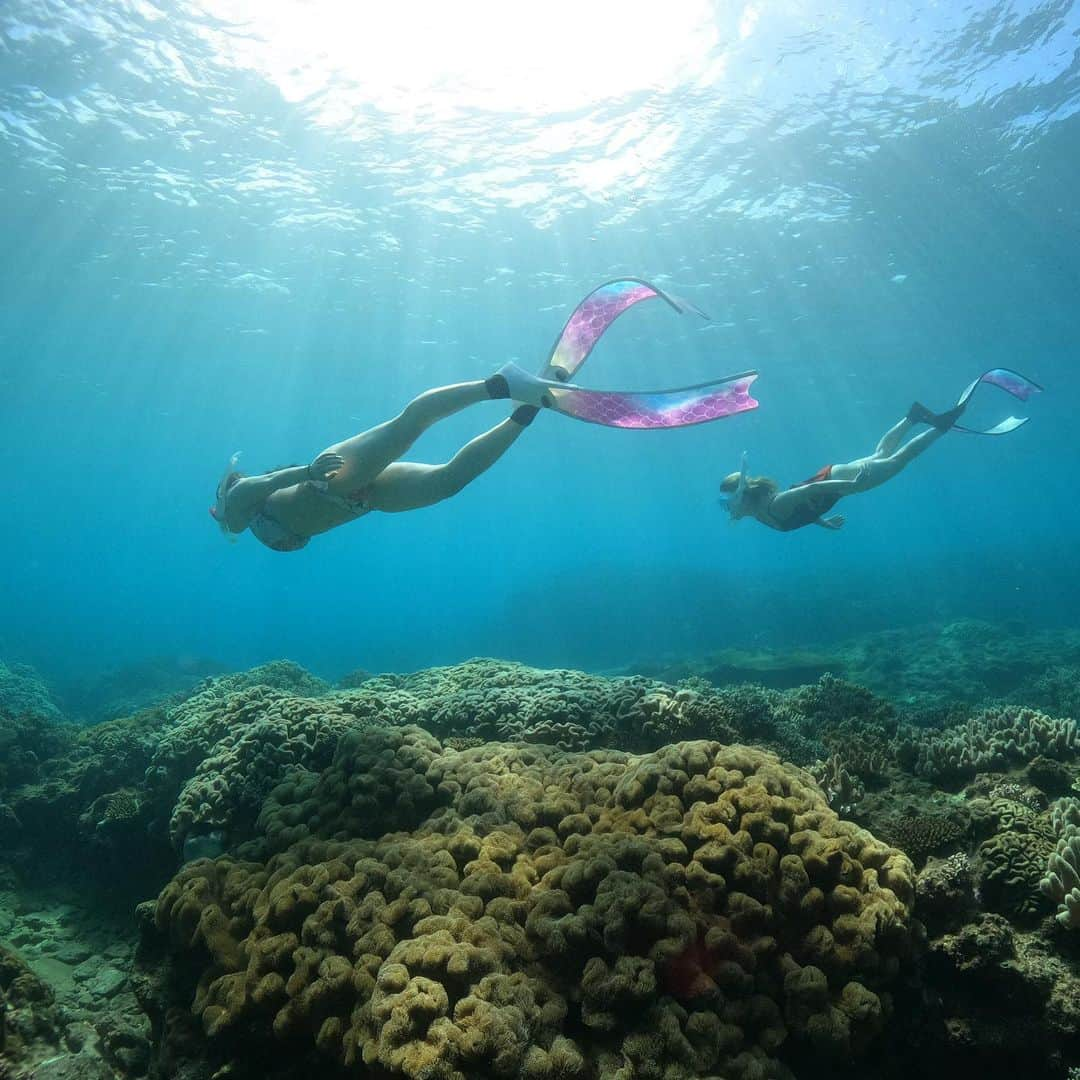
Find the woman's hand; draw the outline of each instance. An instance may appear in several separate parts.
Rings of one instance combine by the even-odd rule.
[[[324,453],[315,459],[307,468],[308,478],[316,482],[324,482],[335,477],[344,464],[344,458],[337,453]]]

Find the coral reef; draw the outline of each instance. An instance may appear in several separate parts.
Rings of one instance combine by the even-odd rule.
[[[54,994],[47,984],[35,975],[18,954],[0,945],[0,1058],[16,1065],[29,1056],[38,1044],[55,1045],[59,1039],[60,1023],[54,1007]]]
[[[942,814],[902,814],[890,820],[879,833],[890,843],[904,851],[912,860],[915,866],[921,866],[931,854],[940,853],[963,838],[968,830],[970,824],[958,815],[950,816]]]
[[[382,698],[397,722],[420,725],[441,739],[476,739],[535,743],[576,750],[609,747],[632,751],[650,750],[679,739],[714,738],[729,741],[774,737],[778,720],[792,715],[783,711],[777,693],[752,686],[715,688],[697,678],[673,685],[638,677],[603,677],[567,670],[542,670],[504,661],[474,659],[451,668],[436,668],[404,676],[366,678],[358,692]]]
[[[1046,905],[1040,885],[1053,845],[1053,832],[1049,814],[1036,810],[1027,803],[1008,798],[980,798],[968,802],[976,838],[983,837],[976,850],[979,889],[985,908],[1006,915],[1020,923],[1043,914]]]
[[[976,907],[976,881],[975,868],[965,852],[957,852],[943,859],[931,859],[919,874],[916,883],[917,912],[922,921],[936,932],[958,926],[968,919]]]
[[[1051,809],[1051,821],[1053,832],[1057,839],[1056,846],[1050,855],[1045,875],[1040,881],[1040,890],[1057,907],[1056,920],[1063,927],[1071,929],[1080,928],[1080,798],[1060,799]]]
[[[225,842],[242,838],[258,814],[262,797],[289,766],[305,763],[320,765],[329,760],[338,732],[364,721],[335,703],[315,704],[317,699],[296,694],[324,694],[328,688],[297,665],[283,661],[205,682],[188,698],[84,728],[48,723],[56,735],[6,793],[0,790],[0,832],[11,841],[8,858],[19,859],[26,868],[41,872],[33,849],[43,838],[56,859],[108,877],[114,874],[117,865],[141,868],[152,878],[174,860],[169,835],[181,851],[190,834],[196,840],[219,829]],[[0,756],[0,779],[13,757]],[[6,729],[0,715],[0,747]],[[38,726],[34,745],[43,746]]]
[[[12,809],[22,826],[21,836],[24,843],[48,838],[51,844],[74,842],[79,836],[97,841],[96,824],[105,820],[105,810],[111,800],[124,791],[139,803],[141,813],[150,809],[139,788],[165,721],[163,711],[151,709],[130,717],[80,729],[72,728],[59,753],[50,760],[42,762],[35,779],[12,790],[9,796]],[[140,820],[140,827],[145,827],[148,819]]]
[[[845,761],[839,753],[833,753],[825,760],[816,762],[808,770],[824,791],[829,806],[843,816],[851,816],[857,802],[861,800],[866,791],[855,773],[849,770]]]
[[[985,709],[962,725],[937,732],[905,732],[897,741],[907,745],[900,752],[901,759],[914,760],[913,769],[916,773],[947,783],[973,776],[979,771],[1000,770],[1025,764],[1039,757],[1061,760],[1075,757],[1080,750],[1080,737],[1076,721],[1070,718],[1054,718],[1033,709],[1019,706],[1006,706]]]
[[[191,694],[81,730],[48,713],[0,715],[0,933],[49,983],[36,1005],[1,984],[0,1021],[26,1070],[51,1046],[47,1076],[227,1076],[281,1080],[298,1075],[463,1078],[824,1077],[981,1074],[997,1079],[1016,1071],[1057,1080],[1080,1052],[1080,799],[1080,737],[1067,711],[998,702],[957,710],[946,662],[961,653],[975,694],[1041,681],[1019,660],[1000,678],[978,670],[978,655],[999,659],[1019,641],[1010,630],[979,654],[979,626],[963,623],[911,641],[944,641],[944,653],[916,658],[898,646],[900,671],[939,672],[944,690],[890,703],[851,681],[851,667],[835,663],[794,687],[778,662],[775,686],[712,686],[684,664],[676,681],[547,670],[485,658],[407,675],[352,674],[335,690],[286,661],[201,683]],[[14,902],[9,876],[70,878],[88,905],[138,909],[145,941],[135,971],[125,951],[103,943],[90,953],[63,916]],[[1039,701],[1067,702],[1068,645]],[[28,699],[42,688],[25,669],[4,668]],[[145,1020],[132,1014],[137,996],[154,1030],[152,1051]]]
[[[193,1007],[209,1037],[244,1028],[293,1046],[311,1046],[350,1069],[365,1066],[386,1077],[577,1076],[786,1076],[777,1053],[845,1056],[863,1052],[885,1025],[890,987],[910,949],[914,870],[906,857],[834,815],[808,777],[765,752],[708,742],[679,743],[642,757],[613,752],[570,754],[539,746],[493,746],[448,752],[422,730],[374,728],[342,739],[333,765],[320,776],[302,775],[277,789],[261,820],[278,853],[265,861],[203,860],[186,866],[159,896],[155,920],[177,949],[203,961]]]
[[[65,726],[60,712],[41,677],[27,665],[17,664],[9,666],[0,661],[0,798],[6,789],[35,780],[39,774],[41,762],[61,752],[71,736],[71,729]]]
[[[815,727],[842,730],[850,724],[860,735],[872,730],[886,731],[895,723],[895,710],[888,701],[875,695],[865,687],[826,672],[813,684],[794,688],[786,697],[790,708],[809,719]]]
[[[0,660],[0,715],[58,722],[62,721],[62,715],[46,683],[33,668],[25,664],[6,664]]]
[[[938,1062],[928,1075],[990,1075],[1003,1078],[1020,1074],[1048,1079],[1064,1076],[1068,1064],[1077,1060],[1080,1053],[1080,982],[1076,974],[1076,964],[1057,954],[1037,934],[1016,930],[1002,914],[978,914],[954,931],[933,938],[929,946],[926,977],[941,997],[934,1023],[924,1024],[922,1058]],[[918,1067],[919,1057],[909,1064]]]
[[[195,714],[204,721],[198,737],[221,733],[198,763],[176,797],[169,820],[169,834],[174,847],[181,852],[190,837],[217,831],[234,840],[245,836],[260,811],[263,799],[291,766],[319,769],[329,762],[341,734],[366,723],[342,707],[345,702],[302,698],[257,686],[217,701],[218,708]],[[170,775],[178,740],[191,735],[192,713],[181,724],[170,731],[149,765],[153,776]]]
[[[637,666],[637,671],[668,682],[698,674],[716,685],[748,681],[784,690],[812,683],[828,671],[887,698],[909,716],[954,713],[968,705],[980,706],[1005,701],[1037,708],[1058,716],[1080,715],[1080,630],[1031,631],[1016,625],[1002,625],[974,619],[962,619],[949,622],[907,626],[865,634],[824,649],[726,650],[695,660]]]

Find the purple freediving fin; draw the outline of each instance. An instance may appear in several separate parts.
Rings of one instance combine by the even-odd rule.
[[[1010,369],[998,368],[984,373],[971,383],[960,396],[956,405],[966,405],[977,388],[984,383],[996,386],[1022,401],[1028,401],[1034,394],[1042,391],[1043,387],[1027,377]],[[1025,417],[1020,418],[1011,416],[986,430],[975,429],[959,424],[953,425],[953,429],[965,433],[995,436],[1007,434],[1026,424],[1029,418]]]
[[[690,387],[649,392],[627,392],[595,390],[549,381],[545,397],[545,406],[575,419],[611,427],[660,430],[688,426],[717,420],[756,408],[759,404],[750,394],[750,386],[759,374],[752,370]]]
[[[546,366],[541,373],[541,377],[567,383],[580,368],[601,336],[620,314],[641,301],[656,298],[662,299],[679,313],[693,313],[705,319],[710,317],[690,302],[674,296],[641,279],[625,278],[610,281],[595,288],[577,305],[554,344]]]

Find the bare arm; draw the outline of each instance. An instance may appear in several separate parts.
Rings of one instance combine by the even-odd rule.
[[[231,532],[242,532],[268,497],[275,492],[307,481],[322,482],[335,475],[344,461],[338,454],[323,454],[308,466],[298,466],[276,470],[270,473],[239,479],[230,490],[226,507],[226,522]]]
[[[829,518],[819,518],[812,524],[831,530],[837,530],[843,527],[845,520],[844,515],[834,515]]]

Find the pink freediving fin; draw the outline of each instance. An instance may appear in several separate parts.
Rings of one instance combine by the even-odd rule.
[[[978,386],[984,383],[996,386],[1022,401],[1028,401],[1034,394],[1042,391],[1043,387],[1021,374],[1006,368],[997,368],[986,372],[972,382],[963,392],[957,402],[957,406],[966,405]],[[991,428],[983,430],[971,428],[958,423],[953,425],[953,429],[965,433],[988,435],[1003,435],[1015,430],[1027,423],[1029,418],[1010,416]]]
[[[523,378],[533,386],[527,393],[530,399],[572,418],[606,426],[634,429],[669,429],[708,422],[756,408],[758,404],[748,391],[758,372],[748,371],[688,387],[656,391],[609,391],[584,388],[570,383],[608,327],[625,311],[636,304],[654,298],[662,299],[678,313],[691,313],[708,320],[708,316],[694,304],[666,292],[643,279],[625,278],[606,282],[589,293],[575,308],[556,340],[541,376],[528,376],[516,369],[515,380]]]
[[[665,292],[643,279],[623,278],[607,282],[592,290],[575,308],[553,346],[546,366],[540,374],[545,378],[567,383],[576,374],[601,336],[620,314],[642,301],[654,298],[661,298],[679,313],[692,313],[708,320],[707,315],[693,304]]]
[[[606,426],[630,429],[660,430],[688,426],[717,420],[756,408],[759,402],[749,395],[750,386],[757,377],[757,371],[748,371],[686,388],[646,392],[624,392],[589,389],[550,382],[545,395],[545,406],[572,418]]]

